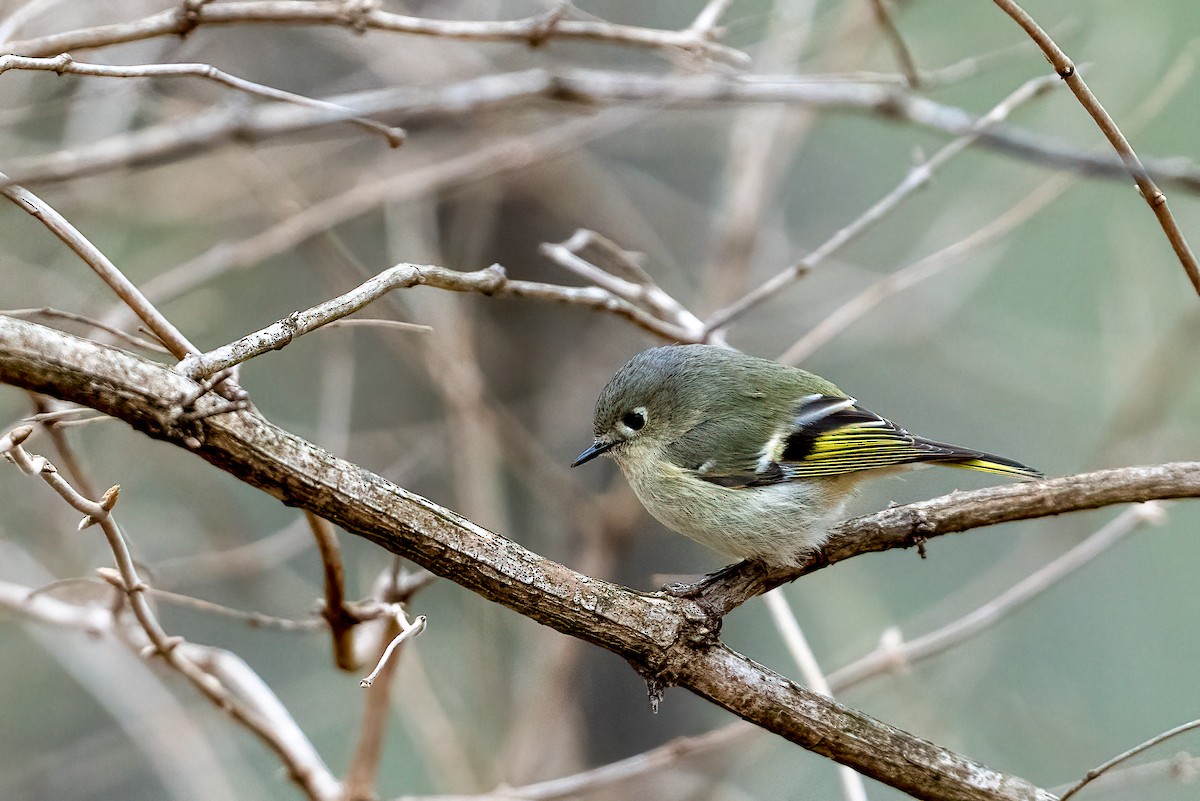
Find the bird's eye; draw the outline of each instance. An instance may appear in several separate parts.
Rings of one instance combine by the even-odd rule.
[[[637,431],[643,428],[646,422],[644,414],[637,410],[626,412],[622,419],[622,423],[631,430]]]

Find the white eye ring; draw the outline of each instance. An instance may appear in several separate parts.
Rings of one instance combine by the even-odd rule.
[[[618,426],[622,433],[626,437],[631,437],[644,428],[647,421],[647,411],[645,407],[641,406],[632,409],[624,414]]]

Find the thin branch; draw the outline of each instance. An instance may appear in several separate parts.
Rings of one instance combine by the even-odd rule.
[[[1116,756],[1097,767],[1088,771],[1084,778],[1061,795],[1059,801],[1066,801],[1088,784],[1117,765],[1177,735],[1198,729],[1200,729],[1200,718],[1170,729]]]
[[[193,5],[186,14],[174,8],[134,21],[82,29],[4,44],[7,51],[33,56],[44,56],[166,36],[183,36],[201,25],[258,24],[295,24],[341,26],[359,32],[370,30],[473,41],[506,41],[536,46],[551,40],[581,40],[605,42],[631,47],[692,53],[738,65],[747,65],[749,58],[741,51],[700,38],[689,27],[679,31],[654,29],[590,20],[564,19],[558,7],[548,13],[516,20],[492,21],[442,20],[414,17],[380,10],[368,4],[354,4],[336,0],[259,0],[255,2],[229,2]]]
[[[2,194],[39,221],[83,260],[137,315],[177,358],[199,351],[186,337],[157,310],[128,278],[94,245],[64,217],[33,193],[19,186],[10,183],[0,189]],[[7,181],[7,177],[0,173],[0,181]]]
[[[367,690],[363,706],[363,717],[360,732],[344,782],[345,788],[344,801],[375,801],[379,798],[376,782],[382,754],[386,724],[391,712],[390,703],[393,682],[399,663],[398,659],[386,661],[384,668]],[[382,633],[384,642],[391,643],[400,632],[399,624],[391,617],[388,626]],[[386,646],[382,646],[376,659],[380,658]]]
[[[234,619],[243,622],[249,626],[291,632],[308,632],[321,631],[328,628],[327,621],[317,617],[296,620],[277,617],[233,608],[191,596],[147,586],[146,592],[160,601]]]
[[[1162,505],[1151,501],[1127,509],[1090,536],[984,604],[931,632],[907,641],[901,641],[889,631],[877,649],[834,672],[829,678],[830,685],[841,692],[871,678],[940,654],[990,628],[1037,596],[1058,585],[1064,578],[1085,566],[1148,523],[1161,523],[1164,515]]]
[[[107,323],[73,312],[55,309],[50,307],[0,310],[0,314],[15,317],[41,317],[51,319],[59,319],[83,324],[104,331],[123,343],[155,353],[169,353],[169,351],[158,342],[133,335]]]
[[[265,685],[252,695],[239,698],[210,670],[206,670],[198,660],[228,660],[213,649],[192,646],[187,648],[181,639],[166,634],[147,599],[147,584],[140,578],[128,545],[111,512],[119,497],[119,486],[110,488],[100,501],[91,501],[75,491],[43,457],[31,455],[20,444],[22,429],[10,433],[0,445],[21,471],[31,476],[39,476],[72,507],[84,514],[80,529],[98,524],[105,535],[117,565],[116,569],[104,568],[98,572],[120,591],[149,642],[147,653],[159,656],[213,703],[253,733],[277,755],[297,784],[312,801],[332,801],[340,796],[340,786],[290,717],[278,712],[281,708]],[[264,709],[276,710],[269,721],[259,713]],[[254,707],[244,701],[248,696],[256,699]],[[244,677],[249,670],[239,672]]]
[[[1000,61],[1009,61],[1019,57],[1023,57],[1036,48],[1035,44],[1026,38],[992,51],[966,57],[945,66],[931,69],[918,69],[917,76],[921,86],[927,91],[931,89],[959,83],[983,73],[986,68]],[[878,83],[899,86],[910,86],[906,76],[900,73],[886,73],[860,70],[850,71],[826,72],[806,75],[807,80],[829,80],[837,82],[859,82]],[[1055,33],[1060,36],[1079,29],[1078,20],[1069,19],[1055,27]]]
[[[321,100],[267,86],[232,75],[209,64],[198,63],[148,64],[122,66],[77,62],[66,52],[50,58],[28,57],[10,54],[0,55],[0,74],[10,70],[49,71],[59,75],[68,74],[96,77],[134,78],[175,77],[196,77],[206,79],[248,94],[273,100],[346,113],[346,122],[359,126],[384,137],[392,147],[397,147],[405,141],[405,131],[376,121],[356,116],[349,110],[328,101]]]
[[[355,319],[338,319],[327,324],[326,328],[347,327],[374,327],[416,333],[430,333],[434,330],[432,326],[401,321],[375,318],[359,318]]]
[[[781,588],[777,588],[763,596],[772,620],[808,687],[818,693],[832,698],[833,694],[829,683],[816,658],[798,621]],[[846,801],[866,801],[867,797],[862,778],[859,774],[845,766],[839,766],[837,770]]]
[[[77,417],[84,416],[99,418],[105,417],[86,407],[68,406],[49,411],[43,411],[22,419],[26,423],[51,424],[60,423]],[[87,494],[97,494],[89,492]]]
[[[1182,785],[1195,785],[1200,779],[1200,757],[1193,756],[1186,751],[1181,751],[1169,757],[1116,769],[1103,775],[1094,788],[1095,792],[1110,798],[1138,798],[1148,783],[1166,780]]]
[[[686,30],[700,39],[711,40],[714,36],[720,19],[728,10],[734,0],[710,0],[708,2]]]
[[[988,128],[1003,120],[1020,105],[1042,94],[1055,85],[1052,78],[1042,77],[1027,81],[977,121],[972,132],[958,138],[943,147],[929,160],[912,168],[900,183],[857,218],[839,230],[829,239],[795,264],[784,270],[724,308],[713,313],[705,323],[705,331],[711,332],[726,326],[735,319],[781,291],[797,279],[808,273],[824,260],[851,242],[890,213],[906,199],[931,180],[935,171],[980,139]]]
[[[1200,294],[1200,265],[1168,207],[1166,197],[1156,184],[1114,121],[1091,91],[1071,60],[1033,18],[1013,0],[995,0],[996,4],[1017,22],[1042,50],[1059,77],[1063,79],[1112,145],[1133,178],[1142,196],[1157,218],[1197,294]]]
[[[207,551],[188,556],[166,559],[155,565],[155,574],[162,584],[177,585],[184,582],[213,581],[263,573],[284,563],[312,547],[312,538],[304,517],[299,517],[291,523],[265,537],[226,549]]]
[[[10,161],[0,186],[62,181],[113,169],[166,161],[232,141],[248,142],[340,124],[355,116],[408,118],[435,113],[459,115],[542,99],[588,105],[645,105],[680,108],[730,104],[784,103],[871,115],[957,136],[977,133],[978,119],[971,113],[892,87],[858,83],[831,83],[792,76],[645,75],[578,69],[555,71],[533,69],[481,77],[442,86],[424,87],[405,86],[332,100],[345,110],[282,105],[215,110],[151,126],[72,150]],[[1098,177],[1128,178],[1128,168],[1117,158],[1083,153],[1017,128],[993,128],[978,135],[979,144],[1031,161]],[[1150,172],[1191,192],[1200,191],[1200,171],[1190,165],[1179,167],[1177,160],[1151,163]]]
[[[219,245],[148,280],[143,288],[147,296],[160,303],[177,298],[234,270],[252,267],[346,221],[386,204],[441,191],[473,181],[521,170],[579,147],[595,138],[629,127],[633,114],[625,112],[562,123],[541,131],[498,139],[443,162],[386,174],[359,184],[346,191],[312,204],[244,240]]]
[[[444,458],[450,475],[455,503],[463,515],[501,527],[512,518],[503,479],[507,471],[498,418],[491,410],[497,405],[487,394],[487,382],[477,343],[483,337],[477,318],[459,298],[438,293],[441,297],[422,304],[422,316],[442,331],[440,336],[421,340],[420,355],[431,387],[440,398],[445,421]],[[471,209],[466,215],[478,220],[478,209]],[[422,249],[435,250],[438,246],[431,243]],[[489,227],[486,222],[480,221],[481,228]]]
[[[91,605],[81,605],[65,602],[21,585],[0,581],[0,606],[46,624],[77,629],[93,636],[107,635],[115,629],[115,621],[111,611]]]
[[[921,83],[919,73],[914,60],[899,31],[884,0],[870,0],[875,17],[894,54],[909,87],[914,90],[920,88]]]
[[[369,675],[360,680],[360,686],[364,688],[370,688],[388,665],[395,650],[406,641],[420,634],[425,630],[427,623],[427,617],[421,614],[411,622],[408,621],[401,606],[397,605],[395,618],[399,631],[391,640],[384,649],[375,667]]]
[[[1055,175],[1037,186],[1006,211],[990,220],[982,227],[953,243],[878,279],[841,304],[779,356],[778,361],[789,364],[802,364],[816,351],[843,332],[885,300],[937,275],[951,266],[963,262],[966,255],[1008,233],[1059,198],[1072,184],[1071,176]]]
[[[391,712],[392,691],[399,663],[398,659],[387,660],[382,670],[365,693],[363,715],[359,737],[354,749],[344,782],[345,790],[343,801],[376,801],[378,797],[376,782],[382,760],[384,737]],[[371,592],[372,600],[389,607],[406,603],[423,584],[422,578],[399,570],[399,558],[393,558],[391,565],[382,572],[375,582]],[[374,649],[373,660],[379,662],[386,647],[402,632],[401,615],[387,613],[381,617],[386,624],[374,634],[378,643]],[[422,573],[425,582],[431,574]],[[364,633],[363,640],[369,640]]]
[[[733,77],[701,76],[651,76],[588,70],[569,70],[553,73],[552,98],[598,104],[642,102],[681,108],[737,103],[786,103],[840,111],[866,113],[955,136],[978,133],[978,144],[1030,161],[1097,177],[1128,178],[1128,169],[1119,159],[1080,152],[1021,129],[999,126],[979,132],[979,118],[969,112],[895,88],[855,84],[827,84],[811,81],[804,76],[741,75]],[[1149,173],[1195,192],[1200,190],[1200,171],[1193,164],[1181,168],[1175,160],[1154,161]]]
[[[832,312],[785,351],[777,360],[790,364],[802,364],[817,350],[842,333],[855,322],[885,300],[962,262],[969,253],[1011,231],[1060,197],[1074,183],[1071,175],[1055,175],[1036,186],[1011,207],[962,239],[885,276],[863,289]],[[1139,128],[1158,114],[1184,86],[1188,85],[1195,70],[1195,48],[1189,48],[1176,60],[1152,93],[1133,112],[1135,128]],[[1146,364],[1167,364],[1171,360],[1147,359]],[[1133,417],[1117,413],[1114,419],[1127,421]]]
[[[489,797],[509,797],[523,801],[551,801],[555,799],[573,799],[582,797],[586,794],[649,775],[658,774],[690,756],[715,752],[728,747],[756,729],[742,720],[700,735],[676,738],[662,746],[606,765],[563,777],[513,788],[494,791]],[[396,801],[421,801],[415,798],[401,798]]]
[[[33,621],[50,622],[86,633],[86,638],[66,636],[39,625],[24,625],[27,635],[58,663],[64,675],[93,698],[128,739],[129,746],[141,752],[160,781],[163,796],[180,801],[200,801],[238,797],[233,776],[248,767],[248,763],[214,749],[209,729],[197,720],[196,709],[170,689],[176,676],[139,656],[139,650],[148,643],[144,631],[131,623],[122,603],[71,605],[17,586],[0,582],[0,603]],[[0,539],[0,562],[6,568],[45,586],[54,582],[45,568],[15,541]],[[72,786],[86,786],[96,778],[96,762],[76,759],[59,750],[52,758],[60,778]],[[106,728],[93,736],[104,738],[111,736]],[[44,612],[58,613],[56,621],[45,616]],[[14,778],[8,771],[5,780]]]
[[[474,272],[462,273],[431,265],[400,264],[386,270],[347,293],[304,311],[294,312],[286,318],[238,340],[205,353],[182,359],[175,368],[179,373],[196,379],[207,377],[270,351],[281,349],[295,338],[360,309],[392,290],[423,285],[459,292],[479,292],[490,296],[535,298],[578,304],[624,316],[643,327],[669,339],[677,339],[682,332],[671,324],[658,320],[642,310],[602,289],[592,287],[576,288],[508,279],[502,266],[496,265]]]
[[[71,416],[80,411],[88,411],[72,405],[64,404],[37,393],[30,393],[34,405],[38,412],[34,416],[49,436],[57,453],[57,460],[63,467],[68,481],[75,485],[85,496],[95,497],[101,493],[87,474],[67,435],[62,421],[64,416]],[[32,418],[28,422],[36,422]]]
[[[590,230],[579,229],[564,243],[543,243],[538,250],[556,264],[633,305],[644,307],[656,318],[680,330],[680,341],[698,342],[705,336],[703,323],[676,299],[659,287],[645,270],[609,240]],[[608,269],[596,265],[579,256],[580,252],[590,248],[599,250],[608,256]]]
[[[345,601],[344,583],[345,579],[343,562],[335,533],[328,522],[305,510],[305,518],[316,541],[323,568],[325,601],[321,614],[330,629],[335,663],[338,668],[348,671],[356,670],[360,665],[354,655],[354,628],[363,619],[348,607]]]

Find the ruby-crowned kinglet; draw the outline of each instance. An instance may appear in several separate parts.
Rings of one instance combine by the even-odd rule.
[[[1042,478],[1040,472],[1006,458],[917,437],[862,407],[827,380],[797,368],[708,345],[676,345],[645,350],[617,371],[597,399],[594,422],[595,442],[571,464],[576,467],[604,453],[614,458],[646,509],[664,525],[724,554],[776,564],[796,564],[808,550],[821,545],[852,490],[864,479],[930,462],[1025,479]]]

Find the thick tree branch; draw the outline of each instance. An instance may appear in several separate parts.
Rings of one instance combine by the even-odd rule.
[[[727,649],[717,641],[714,619],[695,603],[661,594],[640,593],[571,571],[289,433],[247,410],[202,417],[203,412],[221,409],[221,400],[204,395],[184,418],[176,403],[194,392],[195,384],[167,367],[122,351],[19,320],[0,317],[0,381],[88,406],[121,419],[148,435],[191,449],[211,463],[291,505],[301,507],[541,623],[604,647],[630,661],[654,686],[678,684],[767,729],[902,790],[930,799],[1050,799],[1054,796],[1016,777],[1006,776],[821,697]],[[810,569],[864,552],[911,545],[914,534],[925,537],[1001,522],[1129,501],[1200,495],[1200,463],[1112,471],[953,495],[848,521]]]

